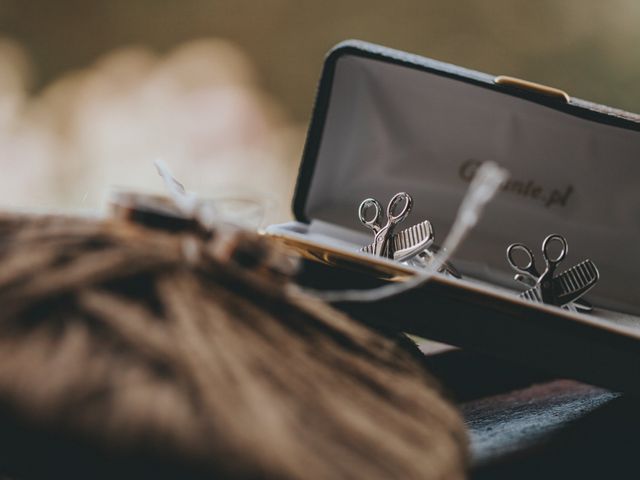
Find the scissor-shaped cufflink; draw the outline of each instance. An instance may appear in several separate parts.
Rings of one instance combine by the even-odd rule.
[[[413,204],[411,196],[404,192],[400,192],[393,196],[388,205],[386,213],[387,219],[386,224],[382,225],[382,220],[383,212],[381,204],[374,198],[367,198],[361,203],[358,211],[360,222],[374,232],[373,253],[374,255],[392,258],[394,253],[390,241],[393,235],[393,231],[396,225],[404,220],[410,212]],[[367,219],[367,210],[374,209],[374,215],[371,219]],[[398,213],[394,212],[402,205]]]
[[[426,220],[397,233],[393,233],[395,226],[406,218],[413,205],[412,197],[403,191],[393,196],[387,207],[387,224],[382,225],[382,206],[376,199],[370,198],[365,199],[359,206],[359,221],[374,232],[374,242],[360,249],[362,252],[393,259],[417,267],[425,267],[432,258],[438,247],[433,245],[434,235],[431,223]],[[459,278],[461,277],[457,270],[450,264],[446,262],[440,270],[443,273]],[[370,220],[366,215],[369,209],[373,209],[374,215]],[[402,205],[399,212],[395,211]]]
[[[512,268],[517,272],[513,279],[531,287],[519,295],[521,298],[536,302],[553,305],[574,311],[591,311],[591,306],[580,298],[596,284],[599,278],[598,268],[588,259],[555,276],[557,265],[567,256],[568,246],[566,239],[562,236],[555,233],[546,237],[542,244],[542,252],[547,266],[541,275],[535,265],[535,260],[532,252],[526,245],[519,243],[510,244],[506,251],[507,259]],[[560,245],[560,251],[555,257],[549,252],[549,248],[553,241]],[[517,262],[514,256],[515,252],[523,252],[527,264],[522,265]]]

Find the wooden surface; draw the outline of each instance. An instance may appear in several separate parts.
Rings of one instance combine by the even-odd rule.
[[[574,381],[549,378],[537,372],[458,350],[427,353],[427,365],[441,380],[464,414],[468,425],[472,451],[471,476],[476,479],[513,478],[618,478],[637,477],[640,473],[636,460],[640,447],[640,416],[639,401],[630,397]]]

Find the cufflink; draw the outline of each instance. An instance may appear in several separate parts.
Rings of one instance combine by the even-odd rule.
[[[390,199],[386,211],[386,221],[383,217],[382,205],[375,198],[368,198],[361,202],[358,211],[358,216],[361,223],[372,231],[374,235],[374,239],[372,243],[361,248],[361,252],[392,259],[414,267],[427,268],[435,253],[439,252],[439,247],[434,244],[434,232],[430,222],[425,220],[413,226],[394,233],[395,227],[407,218],[413,205],[413,198],[407,192],[399,192]],[[459,272],[450,263],[446,262],[438,271],[456,278],[461,278]]]
[[[596,266],[591,260],[587,259],[557,275],[556,270],[559,263],[566,257],[568,250],[568,243],[563,236],[556,234],[551,234],[544,239],[541,248],[546,267],[542,273],[536,268],[533,252],[525,245],[521,243],[516,243],[509,245],[506,251],[507,260],[511,267],[516,273],[514,279],[530,288],[520,294],[519,297],[526,300],[553,305],[572,311],[578,311],[587,312],[592,310],[591,305],[582,298],[599,281],[599,272]],[[560,252],[555,256],[549,251],[552,243],[559,244]],[[523,257],[524,263],[517,260],[516,255]]]

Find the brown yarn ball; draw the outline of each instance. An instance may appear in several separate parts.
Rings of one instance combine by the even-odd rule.
[[[285,288],[289,260],[258,235],[221,226],[206,234],[162,232],[122,221],[53,216],[6,215],[0,216],[0,473],[18,478],[249,478],[288,479],[371,478],[433,479],[463,478],[467,441],[460,415],[442,397],[434,382],[411,357],[389,341],[317,300]]]

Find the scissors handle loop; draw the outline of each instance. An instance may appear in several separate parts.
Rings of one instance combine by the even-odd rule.
[[[397,224],[404,220],[410,212],[413,204],[412,196],[405,192],[399,192],[393,196],[388,205],[387,214],[387,219],[390,224]],[[403,204],[398,213],[394,213],[402,203]]]
[[[566,257],[568,250],[568,245],[566,239],[562,236],[558,234],[551,234],[545,238],[542,245],[542,249],[545,259],[548,264],[556,264],[562,261]],[[560,244],[561,249],[555,258],[554,258],[549,251],[549,247],[552,242],[556,242]]]
[[[516,271],[523,274],[527,274],[536,278],[537,279],[540,275],[535,266],[533,253],[527,246],[521,243],[513,243],[507,249],[507,259],[512,268]],[[526,265],[520,265],[515,257],[515,252],[523,252],[526,259]]]
[[[380,204],[376,199],[372,198],[367,198],[361,202],[358,212],[360,222],[377,233],[381,228],[381,224],[380,222],[382,214],[382,208]],[[374,214],[373,218],[367,219],[367,212],[373,208]]]

